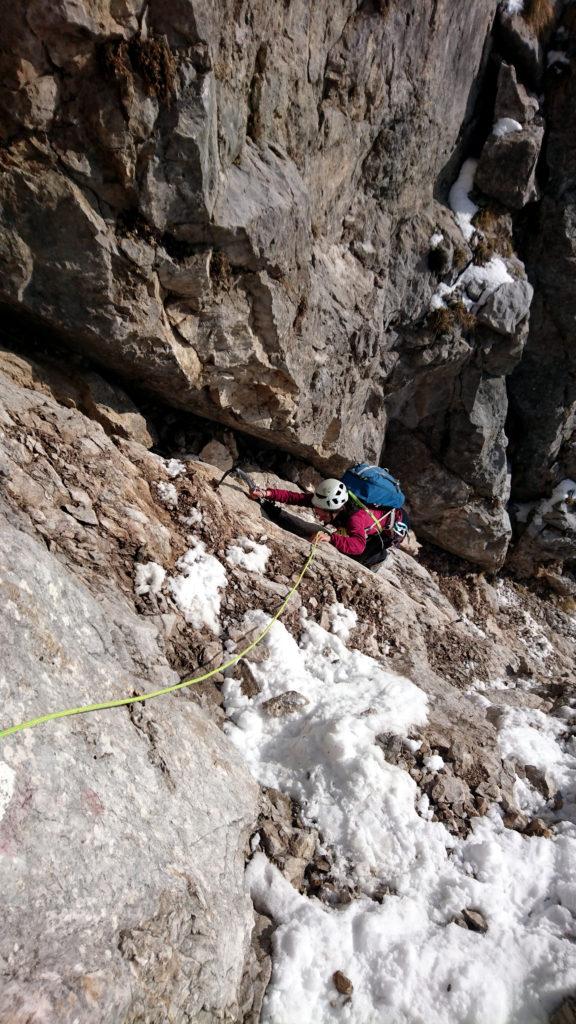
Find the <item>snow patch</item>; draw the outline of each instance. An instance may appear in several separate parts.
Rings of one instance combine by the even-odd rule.
[[[455,216],[456,221],[461,229],[466,240],[470,240],[475,232],[471,221],[478,209],[477,205],[470,199],[469,194],[472,190],[474,185],[474,178],[478,161],[470,158],[463,163],[458,177],[450,189],[449,198],[449,204]]]
[[[236,542],[228,547],[226,554],[226,559],[230,565],[235,565],[243,567],[250,571],[264,573],[271,551],[266,545],[260,544],[247,537],[240,537]]]
[[[207,553],[204,543],[198,540],[175,564],[181,574],[169,580],[168,585],[173,599],[188,623],[198,629],[207,626],[214,634],[219,634],[220,628],[218,617],[220,612],[221,598],[220,591],[226,586],[227,580],[225,569],[217,558]]]
[[[174,484],[160,481],[156,485],[157,491],[160,499],[168,508],[175,508],[177,505],[178,498],[176,489]]]
[[[438,248],[442,243],[444,239],[444,235],[440,232],[436,232],[431,236],[429,244],[432,249]]]
[[[140,596],[148,594],[156,595],[160,592],[166,575],[166,570],[158,564],[152,561],[152,562],[137,564],[135,572],[134,587],[135,593]]]
[[[497,256],[493,256],[485,266],[479,266],[472,264],[466,269],[458,280],[457,287],[465,293],[462,297],[464,301],[468,298],[476,308],[482,306],[493,293],[503,284],[514,281],[504,260]],[[479,292],[481,293],[474,303],[474,296]]]
[[[348,641],[350,634],[357,624],[358,619],[357,614],[353,609],[349,609],[340,602],[335,602],[332,606],[328,608],[328,613],[331,623],[331,632],[338,636],[345,644]]]
[[[165,465],[169,476],[173,479],[182,475],[186,470],[185,464],[176,458],[169,459],[171,460],[166,460]]]
[[[536,502],[527,502],[525,503],[516,503],[511,506],[513,514],[517,522],[526,524],[530,516],[536,506]]]
[[[509,117],[504,117],[497,120],[494,124],[492,130],[492,134],[497,137],[501,137],[514,132],[522,131],[523,127],[521,123],[514,119]]]
[[[336,911],[299,895],[262,853],[257,853],[247,868],[247,882],[257,909],[270,915],[278,925],[274,935],[273,973],[263,1007],[262,1024],[336,1024],[337,1020],[353,1024],[465,1024],[545,1024],[564,991],[569,992],[576,979],[576,953],[572,944],[575,866],[569,861],[576,850],[576,841],[562,836],[558,840],[528,839],[481,818],[469,840],[459,843],[453,857],[443,863],[435,885],[422,897],[415,885],[407,895],[385,897],[381,905],[361,898]],[[465,906],[480,910],[489,924],[484,936],[452,923]],[[350,1002],[338,995],[333,982],[334,971],[341,970],[355,987]],[[424,861],[428,855],[424,843],[419,852]]]
[[[2,820],[7,809],[14,792],[15,782],[15,772],[13,768],[4,762],[0,760],[0,821]]]
[[[426,768],[431,771],[438,771],[444,766],[444,762],[443,758],[439,755],[431,755],[423,758],[423,763]]]
[[[552,50],[547,53],[547,66],[549,67],[560,64],[570,66],[570,60],[565,51]]]
[[[469,309],[477,311],[501,285],[514,280],[509,271],[506,263],[501,257],[493,256],[488,263],[483,266],[476,265],[472,263],[467,267],[452,286],[441,283],[431,301],[431,309],[438,308],[445,306],[447,297],[461,301]]]
[[[505,710],[500,720],[499,731],[499,744],[505,758],[513,758],[523,765],[533,765],[542,770],[554,774],[555,768],[568,766],[573,772],[576,768],[576,757],[567,758],[558,743],[558,739],[566,730],[566,723],[536,709],[524,708],[514,708]],[[562,780],[557,777],[558,787],[563,789],[566,780],[562,775]]]
[[[256,908],[270,915],[277,926],[273,940],[273,971],[262,1011],[262,1024],[415,1024],[416,1020],[439,1024],[544,1024],[564,993],[576,987],[576,826],[568,819],[557,825],[553,838],[527,837],[504,827],[499,807],[472,821],[468,838],[456,839],[433,817],[428,796],[419,792],[410,774],[387,762],[375,738],[384,731],[403,735],[426,718],[426,696],[407,679],[385,672],[375,660],[347,648],[339,637],[305,618],[300,643],[277,621],[264,641],[268,658],[250,666],[262,691],[251,699],[242,694],[239,681],[229,677],[224,685],[228,735],[243,754],[257,780],[299,800],[306,821],[318,827],[334,861],[333,877],[345,887],[353,880],[367,895],[379,893],[378,900],[361,898],[335,909],[299,894],[262,853],[256,853],[247,869],[247,880]],[[576,753],[562,737],[573,709],[568,707],[566,720],[556,722],[539,712],[508,709],[500,734],[503,755],[554,768],[559,784],[576,765]],[[260,706],[290,688],[302,694],[309,703],[284,718],[268,718]],[[465,907],[482,913],[489,929],[482,935],[454,923]],[[338,993],[332,977],[339,970],[353,983],[352,999]],[[244,626],[261,627],[270,620],[262,611],[248,614]],[[443,759],[430,756],[426,767],[438,771]],[[386,885],[396,894],[381,896]]]
[[[370,890],[375,872],[385,872],[400,886],[406,863],[413,857],[420,821],[414,808],[415,784],[409,775],[387,762],[375,739],[381,732],[405,734],[412,725],[421,724],[426,720],[427,696],[406,678],[385,671],[372,657],[347,649],[341,639],[313,622],[305,620],[300,646],[282,624],[276,621],[266,638],[267,660],[250,668],[262,690],[253,699],[243,695],[240,680],[228,679],[224,685],[225,706],[230,719],[225,730],[244,756],[253,774],[262,784],[283,790],[301,803],[308,820],[318,824],[326,841],[333,845],[342,876],[350,863],[357,879]],[[299,712],[272,720],[261,707],[264,702],[288,690],[295,690],[309,701]],[[248,614],[243,629],[265,626],[270,618],[261,611]]]
[[[181,516],[180,521],[185,525],[189,527],[201,526],[203,523],[203,516],[201,511],[195,507],[189,508],[189,514],[186,516]]]
[[[539,527],[543,525],[544,517],[556,506],[562,511],[567,512],[566,504],[574,505],[576,497],[576,482],[569,478],[565,478],[554,489],[552,494],[549,499],[541,502],[537,505],[536,511],[531,525],[535,527]]]

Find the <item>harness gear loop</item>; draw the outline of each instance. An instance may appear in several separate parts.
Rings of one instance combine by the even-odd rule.
[[[146,701],[178,690],[191,685],[205,681],[217,674],[226,670],[236,664],[256,647],[264,638],[283,613],[293,595],[298,589],[316,554],[317,541],[312,547],[300,572],[294,584],[274,615],[254,640],[239,653],[223,664],[198,677],[185,679],[175,684],[145,694],[77,707],[54,712],[13,725],[0,731],[0,739],[20,731],[57,719],[90,712],[109,709]]]

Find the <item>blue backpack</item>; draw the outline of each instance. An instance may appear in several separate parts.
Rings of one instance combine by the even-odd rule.
[[[399,509],[403,507],[405,500],[398,481],[385,469],[366,463],[361,463],[346,471],[341,479],[348,490],[362,502],[371,507]]]

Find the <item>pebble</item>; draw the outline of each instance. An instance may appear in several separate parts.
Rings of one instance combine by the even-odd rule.
[[[353,994],[353,985],[349,978],[344,973],[339,970],[337,970],[332,977],[335,986],[339,993],[349,996]]]

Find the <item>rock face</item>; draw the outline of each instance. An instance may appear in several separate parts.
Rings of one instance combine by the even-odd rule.
[[[243,888],[244,844],[257,815],[258,791],[230,744],[201,708],[180,693],[143,705],[53,722],[0,741],[0,850],[4,914],[0,1016],[2,1020],[42,1019],[48,1022],[146,1020],[153,1022],[240,1019],[239,994],[252,926],[252,911]],[[117,507],[117,516],[144,534],[146,486],[98,425],[36,391],[24,391],[2,377],[0,563],[3,726],[53,710],[138,693],[178,681],[165,653],[161,621],[137,615],[130,585],[124,594],[116,573],[120,564],[110,555],[120,529],[94,504],[95,463],[130,503]],[[166,556],[170,549],[167,532],[156,542]]]
[[[576,175],[576,149],[573,128],[567,120],[576,100],[573,51],[569,49],[566,63],[551,69],[546,78],[546,96],[548,139],[545,153],[548,177],[543,197],[530,222],[525,241],[527,264],[536,291],[524,357],[510,378],[512,456],[514,463],[513,496],[521,502],[535,502],[544,497],[548,500],[556,485],[566,478],[575,479],[574,440],[576,405],[575,371],[576,293],[574,286],[574,269],[576,261],[576,206],[574,194]],[[558,47],[565,49],[573,27],[573,14],[567,10],[559,30]],[[565,542],[560,534],[555,557],[560,561],[565,558]],[[552,537],[548,530],[543,543],[547,550],[543,560],[549,560]],[[538,563],[537,540],[533,538],[530,565]]]
[[[539,102],[537,97],[526,89],[519,80],[514,66],[503,61],[499,68],[494,116],[496,122],[504,118],[511,118],[523,125],[533,120],[539,109]]]
[[[535,200],[539,196],[536,184],[536,167],[542,144],[544,133],[543,125],[533,124],[523,127],[519,124],[500,135],[495,133],[489,137],[483,149],[476,175],[476,184],[485,194],[512,209],[522,209],[526,204]]]
[[[433,199],[433,188],[469,120],[480,81],[484,46],[496,0],[481,0],[457,20],[450,0],[437,2],[432,19],[419,3],[402,10],[384,4],[291,4],[289,9],[224,5],[210,10],[192,1],[178,5],[151,3],[142,19],[137,5],[65,8],[38,2],[23,35],[17,18],[7,26],[2,131],[6,146],[1,185],[4,215],[0,227],[2,302],[19,313],[34,316],[72,345],[173,402],[269,439],[336,471],[354,459],[377,459],[399,400],[420,409],[423,423],[434,413],[424,399],[446,362],[444,390],[452,389],[471,348],[457,340],[453,357],[433,334],[417,361],[404,341],[403,323],[424,313],[436,280],[422,268],[430,237],[437,228],[453,231],[450,215]],[[505,549],[506,530],[495,539],[486,520],[487,544]]]
[[[477,314],[479,321],[497,333],[503,335],[514,335],[519,325],[528,316],[533,296],[533,287],[525,280],[516,280],[501,285],[489,296],[487,300],[480,308]]]
[[[494,120],[514,119],[521,129],[487,137],[475,178],[483,194],[518,210],[539,196],[536,172],[544,128],[537,99],[552,25],[501,10],[493,33],[496,0],[478,0],[456,16],[452,0],[435,0],[432,12],[415,0],[400,6],[380,0],[277,4],[185,0],[65,5],[35,0],[25,22],[15,13],[5,20],[0,97],[0,136],[4,143],[0,167],[0,301],[11,316],[90,356],[124,380],[144,386],[171,404],[258,436],[334,473],[360,458],[394,464],[408,492],[418,529],[458,554],[492,569],[503,563],[511,534],[506,508],[510,482],[506,377],[521,360],[513,411],[521,435],[522,396],[538,377],[532,358],[523,359],[530,293],[520,261],[516,261],[517,286],[473,307],[479,322],[458,318],[442,331],[428,321],[432,297],[439,287],[451,288],[468,267],[511,255],[510,236],[493,246],[483,228],[463,233],[446,204],[449,188],[486,113],[487,57],[500,61]],[[421,445],[435,476],[434,510],[421,519],[430,495],[419,469]],[[553,215],[546,213],[542,203],[541,246]],[[471,541],[460,522],[472,521]]]
[[[270,970],[263,917],[255,921],[243,888],[244,854],[257,839],[294,886],[333,905],[344,893],[318,832],[303,827],[288,797],[268,789],[265,804],[218,725],[223,717],[220,687],[211,681],[149,703],[48,723],[0,741],[0,862],[5,923],[1,937],[0,1020],[72,1024],[77,1020],[105,1024],[147,1020],[151,1024],[256,1021]],[[174,466],[132,439],[109,434],[75,406],[75,384],[66,396],[66,378],[39,362],[5,356],[0,378],[0,611],[2,726],[56,709],[157,688],[208,662],[212,668],[246,641],[244,619],[247,609],[276,610],[310,545],[263,518],[258,506],[230,478],[215,490],[221,471],[200,461]],[[473,818],[498,803],[515,829],[535,829],[512,803],[513,772],[500,755],[494,722],[508,703],[541,707],[552,678],[557,695],[573,676],[574,622],[557,604],[531,595],[530,616],[522,606],[522,588],[489,584],[482,575],[441,575],[396,548],[376,575],[330,549],[321,551],[282,620],[297,636],[303,611],[330,629],[329,606],[342,601],[358,616],[349,644],[377,658],[388,670],[408,675],[430,695],[430,720],[419,736],[419,750],[378,737],[387,760],[407,766],[435,816],[457,835],[468,835]],[[182,554],[200,540],[226,571],[219,634],[187,621],[170,585]],[[261,539],[265,530],[270,556],[265,575],[226,561],[230,541],[245,536]],[[267,706],[270,714],[302,715],[303,699],[286,678],[286,692]],[[255,664],[261,673],[269,653],[262,645],[253,650],[240,675],[246,695],[256,691]],[[529,676],[531,689],[490,689],[493,681]],[[528,766],[524,774],[554,800],[545,776]],[[163,499],[167,484],[175,490],[168,504]]]

